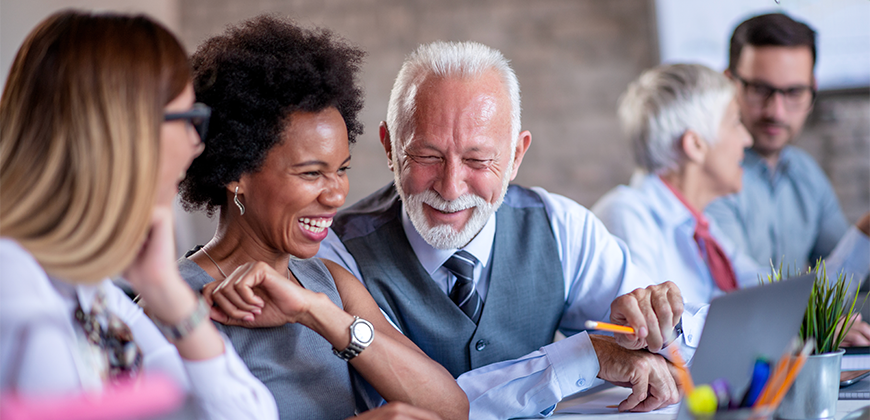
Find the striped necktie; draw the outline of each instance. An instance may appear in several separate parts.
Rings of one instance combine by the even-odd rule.
[[[476,261],[475,257],[466,251],[460,249],[442,265],[456,277],[456,281],[450,293],[450,298],[474,323],[478,323],[483,306],[483,302],[476,290],[473,281],[473,268]]]

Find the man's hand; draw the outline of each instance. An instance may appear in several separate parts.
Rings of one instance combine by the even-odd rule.
[[[870,324],[862,320],[861,314],[853,315],[854,323],[849,331],[847,331],[846,335],[841,345],[845,347],[866,346],[870,346]],[[845,319],[846,318],[841,319],[841,320],[837,330],[841,328]]]
[[[870,212],[867,212],[862,216],[856,224],[856,226],[860,231],[864,233],[864,235],[870,236]]]
[[[611,305],[611,322],[622,325],[629,325],[635,329],[635,334],[617,334],[615,342],[628,349],[638,349],[647,348],[653,352],[659,352],[671,337],[675,326],[679,321],[683,311],[683,301],[678,287],[673,282],[669,281],[661,284],[649,286],[643,289],[636,289],[630,293],[617,297]]]
[[[632,394],[619,404],[618,411],[649,411],[679,402],[680,398],[678,375],[675,367],[662,356],[643,350],[629,350],[617,344],[613,338],[608,336],[590,335],[591,340],[599,361],[600,367],[598,377],[602,379],[620,386],[632,388]]]
[[[346,420],[440,420],[439,416],[427,410],[404,403],[400,402],[392,402],[383,406],[364,412],[358,416],[352,417]]]

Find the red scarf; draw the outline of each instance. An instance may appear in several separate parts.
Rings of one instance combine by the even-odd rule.
[[[699,251],[703,248],[706,252],[701,252],[703,258],[705,253],[708,268],[715,283],[722,291],[729,292],[738,289],[735,275],[729,259],[722,249],[709,232],[709,223],[702,213],[698,211],[686,201],[682,194],[663,179],[661,179],[664,184],[689,211],[695,218],[697,222],[695,227],[694,240],[698,243]]]

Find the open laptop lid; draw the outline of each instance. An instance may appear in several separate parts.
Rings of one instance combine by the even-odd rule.
[[[810,295],[815,274],[810,274],[775,283],[741,290],[718,297],[712,301],[698,346],[689,369],[695,384],[708,384],[719,378],[725,378],[731,386],[732,397],[742,395],[749,384],[756,359],[763,357],[773,361],[779,359],[792,339],[797,336]],[[677,419],[691,419],[683,403]]]

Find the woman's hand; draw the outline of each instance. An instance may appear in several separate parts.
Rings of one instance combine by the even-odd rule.
[[[265,263],[259,262],[244,264],[236,269],[229,277],[222,281],[217,281],[204,285],[202,293],[207,302],[212,305],[211,318],[216,321],[228,325],[237,325],[251,328],[280,326],[289,323],[305,322],[315,294],[301,287]]]
[[[184,282],[179,273],[175,262],[172,209],[156,205],[153,215],[151,228],[137,257],[123,274],[145,303],[146,310],[149,315],[167,325],[174,325],[189,317],[197,305],[196,296],[192,289]],[[201,322],[190,334],[174,343],[181,357],[188,360],[204,360],[213,358],[225,352],[223,340],[211,322]]]
[[[173,231],[173,217],[171,208],[158,206],[154,210],[150,229],[133,263],[123,273],[124,278],[129,282],[145,303],[148,313],[165,323],[170,324],[176,323],[191,313],[196,305],[195,294],[180,277],[175,261],[175,249]]]

